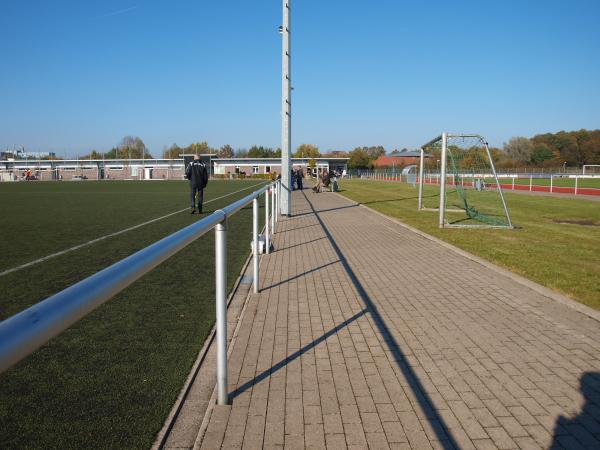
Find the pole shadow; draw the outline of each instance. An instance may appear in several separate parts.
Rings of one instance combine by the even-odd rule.
[[[362,285],[333,237],[323,221],[311,201],[305,196],[305,197],[326,235],[345,270],[353,283],[360,297],[364,303],[376,326],[383,337],[390,351],[394,356],[395,362],[402,372],[422,409],[426,412],[426,417],[431,421],[437,421],[440,425],[439,427],[432,423],[432,427],[442,447],[446,450],[455,449],[459,449],[460,447],[451,434],[443,418],[434,407],[433,402],[418,377],[412,369],[409,362],[400,347],[381,315],[378,308],[371,299]]]

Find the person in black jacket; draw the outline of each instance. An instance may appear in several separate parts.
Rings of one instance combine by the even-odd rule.
[[[185,173],[186,178],[189,180],[190,192],[191,214],[196,214],[196,192],[197,194],[198,213],[202,213],[203,199],[203,191],[208,182],[208,171],[205,163],[200,160],[200,156],[196,154],[193,161],[190,162],[187,167]]]

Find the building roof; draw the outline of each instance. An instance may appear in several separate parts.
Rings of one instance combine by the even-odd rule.
[[[403,151],[399,153],[395,154],[385,155],[385,157],[391,157],[389,158],[400,157],[420,157],[420,151],[418,150],[416,151]],[[425,154],[425,157],[430,157],[433,155],[427,154]]]

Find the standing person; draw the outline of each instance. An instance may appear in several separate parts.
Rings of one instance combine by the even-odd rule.
[[[208,171],[205,163],[200,160],[200,156],[196,153],[193,160],[188,165],[186,169],[185,176],[189,180],[190,194],[191,214],[196,214],[196,192],[197,194],[198,214],[202,213],[203,201],[203,191],[208,182]]]
[[[295,171],[292,166],[291,170],[290,183],[290,187],[291,191],[294,191],[294,187],[296,179],[295,172]]]
[[[299,190],[303,190],[303,179],[304,177],[302,168],[299,168],[296,173],[296,176],[297,186]]]

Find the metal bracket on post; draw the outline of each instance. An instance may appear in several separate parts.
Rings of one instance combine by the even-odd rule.
[[[253,201],[253,291],[255,294],[259,293],[259,251],[258,247],[259,241],[258,237],[259,231],[259,205],[258,198],[254,198]]]
[[[227,217],[215,226],[215,256],[216,278],[216,326],[217,348],[217,379],[218,405],[225,405],[229,404],[227,367]]]

